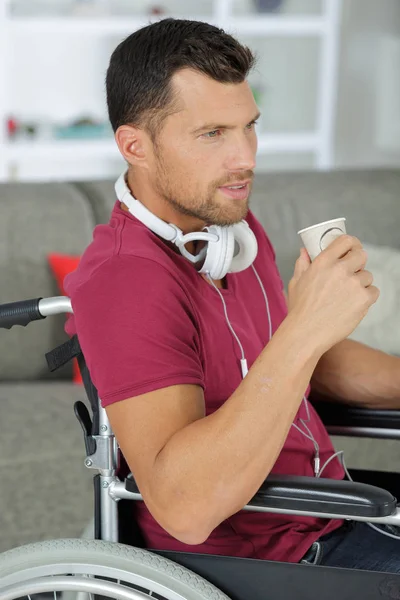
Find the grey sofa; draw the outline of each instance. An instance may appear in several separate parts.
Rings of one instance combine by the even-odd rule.
[[[91,474],[83,465],[84,448],[80,428],[73,414],[73,402],[84,397],[83,387],[71,384],[71,365],[53,374],[48,372],[43,354],[66,339],[63,329],[64,317],[60,316],[9,331],[0,331],[0,551],[31,541],[55,537],[79,536],[92,514]],[[32,184],[0,184],[0,303],[60,294],[47,263],[47,253],[79,254],[89,244],[96,224],[106,222],[115,199],[112,181]],[[348,230],[365,242],[400,248],[398,225],[400,221],[400,170],[356,171],[282,173],[259,174],[256,178],[252,200],[252,209],[263,224],[276,250],[278,264],[285,284],[290,280],[300,246],[296,232],[303,227],[339,216],[346,216]],[[352,441],[337,438],[334,442],[345,450],[348,464],[355,467],[373,463],[382,468],[395,468],[400,456],[395,442]]]

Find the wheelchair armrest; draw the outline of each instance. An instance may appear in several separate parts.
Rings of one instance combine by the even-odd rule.
[[[357,407],[330,401],[328,397],[323,395],[311,392],[309,399],[318,414],[328,430],[332,427],[339,427],[376,429],[399,430],[399,438],[400,436],[400,410],[392,410],[370,409]]]
[[[392,515],[396,509],[396,499],[390,492],[368,484],[339,480],[300,476],[270,475],[249,503],[248,507],[252,506],[291,511],[306,511],[312,513],[324,513],[332,515],[342,515],[358,517],[384,517]],[[131,474],[125,480],[125,487],[128,492],[140,493]]]
[[[312,513],[321,513],[359,517],[384,517],[392,515],[396,508],[396,499],[390,492],[371,485],[349,481],[300,476],[270,475],[250,502],[248,506],[261,506],[283,510],[306,511]]]

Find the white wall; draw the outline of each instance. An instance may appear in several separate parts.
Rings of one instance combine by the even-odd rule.
[[[104,80],[107,63],[107,57],[103,48],[107,46],[102,38],[92,37],[86,38],[80,34],[70,34],[56,35],[36,33],[30,33],[29,36],[17,35],[13,38],[13,48],[8,64],[10,86],[8,96],[8,109],[22,119],[34,119],[55,121],[62,123],[87,113],[98,118],[106,117],[104,90]]]
[[[336,129],[335,162],[337,167],[387,166],[400,164],[400,0],[343,0],[343,15]]]

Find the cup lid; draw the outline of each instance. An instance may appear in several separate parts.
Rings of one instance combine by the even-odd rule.
[[[333,219],[326,221],[322,222],[309,227],[303,229],[297,232],[299,235],[306,231],[319,227],[322,225],[326,225],[328,224],[342,222],[346,221],[346,218],[342,217],[340,218]]]

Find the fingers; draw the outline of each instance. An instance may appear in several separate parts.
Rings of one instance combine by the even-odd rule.
[[[374,279],[372,273],[366,270],[362,270],[355,274],[355,275],[360,282],[362,286],[366,288],[371,286],[373,282]]]
[[[372,304],[376,302],[378,299],[380,295],[380,290],[375,286],[371,285],[371,286],[367,288],[369,293],[370,293],[371,302]]]
[[[316,257],[315,261],[319,260],[320,261],[326,260],[332,262],[343,257],[352,250],[362,249],[363,247],[361,241],[356,237],[345,234],[346,235],[341,235],[332,242],[321,254]]]
[[[365,288],[368,293],[368,304],[371,305],[375,303],[378,299],[380,295],[380,290],[376,286],[372,285],[374,279],[372,273],[366,270],[362,270],[355,274],[355,276],[359,281],[361,285]]]
[[[357,247],[348,252],[341,260],[340,258],[340,263],[346,267],[350,273],[356,273],[364,269],[367,263],[368,256],[366,252],[361,246],[361,248]]]
[[[303,247],[300,252],[300,256],[299,257],[296,261],[295,265],[293,278],[297,281],[301,276],[309,267],[311,263],[310,259],[307,252]]]

